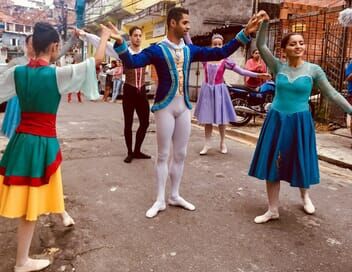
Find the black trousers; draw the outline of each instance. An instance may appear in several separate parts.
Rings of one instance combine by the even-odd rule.
[[[144,140],[149,124],[149,113],[150,115],[149,103],[146,95],[145,86],[140,90],[128,84],[124,84],[122,103],[123,104],[124,120],[124,134],[126,146],[127,146],[128,154],[132,154],[132,131],[134,111],[136,111],[139,121],[139,127],[136,134],[136,138],[134,152],[140,152],[141,146]]]

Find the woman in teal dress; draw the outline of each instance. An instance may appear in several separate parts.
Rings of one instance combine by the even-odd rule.
[[[264,122],[249,171],[249,175],[266,181],[268,200],[268,211],[254,219],[255,223],[264,223],[270,220],[279,218],[279,202],[280,180],[288,181],[291,186],[300,188],[304,211],[309,214],[314,214],[315,208],[308,193],[308,189],[311,185],[319,183],[319,174],[314,123],[309,108],[308,100],[313,87],[317,87],[326,97],[338,105],[347,113],[352,113],[352,107],[330,84],[323,70],[318,65],[303,61],[305,46],[302,35],[295,33],[290,33],[282,39],[281,46],[286,56],[287,62],[285,63],[274,57],[266,45],[266,35],[269,16],[263,10],[259,14],[263,20],[257,38],[257,46],[264,61],[276,77],[276,93],[271,108]]]

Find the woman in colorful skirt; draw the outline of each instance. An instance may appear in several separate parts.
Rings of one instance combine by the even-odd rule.
[[[15,96],[7,102],[6,109],[1,129],[2,133],[10,139],[15,133],[15,131],[20,122],[20,118],[21,112],[18,98],[19,97]],[[35,52],[32,45],[32,35],[28,35],[25,40],[25,55],[14,59],[7,65],[6,70],[17,65],[24,65],[28,64],[28,63],[31,58],[35,58]],[[72,217],[65,211],[61,214],[63,225],[67,227],[73,226],[75,223]],[[71,47],[75,40],[75,35],[73,35],[61,50],[58,58],[66,53],[70,47]]]
[[[20,109],[19,102],[17,96],[12,97],[7,103],[3,121],[1,129],[2,132],[6,137],[11,138],[14,134],[17,127],[20,122]],[[8,69],[16,65],[26,65],[31,58],[35,57],[35,53],[32,46],[32,35],[28,35],[25,40],[25,55],[21,57],[16,58],[9,62],[5,69]],[[71,37],[65,44],[62,48],[59,55],[58,54],[58,59],[66,53],[72,46],[76,41],[76,35],[72,35]]]
[[[99,95],[95,87],[97,83],[95,68],[103,59],[107,41],[110,36],[110,31],[104,27],[102,32],[101,43],[96,53],[95,58],[91,58],[79,64],[61,67],[54,67],[49,64],[57,58],[60,39],[58,33],[49,23],[38,23],[34,26],[33,45],[37,59],[32,59],[26,66],[14,66],[0,76],[0,84],[2,88],[0,92],[0,101],[5,101],[17,94],[21,110],[21,120],[15,134],[10,140],[0,163],[0,215],[9,218],[19,218],[18,241],[15,272],[38,271],[50,265],[49,260],[29,258],[29,250],[34,231],[37,218],[42,214],[49,213],[64,213],[64,205],[60,166],[62,158],[58,140],[56,136],[56,115],[61,97],[73,89],[80,89],[84,91],[85,95],[91,99],[98,99]]]
[[[213,124],[217,124],[219,129],[220,137],[220,151],[223,155],[227,153],[227,148],[224,142],[226,125],[231,122],[234,122],[236,117],[228,90],[227,86],[224,82],[224,74],[226,69],[231,70],[243,76],[259,78],[266,80],[271,78],[269,74],[252,72],[241,68],[229,59],[225,59],[217,62],[205,62],[203,63],[205,74],[205,80],[202,85],[200,93],[195,110],[195,116],[200,124],[204,124],[205,128],[205,143],[203,148],[200,152],[200,155],[206,155],[211,146],[210,146]],[[221,34],[214,34],[211,41],[211,47],[222,47],[224,40]]]
[[[318,88],[325,96],[338,105],[347,113],[352,113],[352,107],[330,84],[324,72],[318,65],[303,61],[305,50],[304,40],[301,34],[291,33],[285,36],[281,42],[281,47],[285,53],[287,62],[283,63],[272,55],[266,44],[266,35],[269,17],[265,11],[261,11],[259,15],[263,20],[257,36],[257,46],[264,61],[276,77],[276,93],[271,108],[264,122],[249,171],[249,175],[266,181],[266,186],[268,198],[268,211],[254,219],[255,223],[264,223],[270,220],[279,218],[279,202],[280,180],[288,181],[291,186],[299,188],[303,204],[304,211],[308,214],[314,214],[315,208],[308,193],[309,186],[320,183],[314,123],[309,108],[308,100],[314,86]]]

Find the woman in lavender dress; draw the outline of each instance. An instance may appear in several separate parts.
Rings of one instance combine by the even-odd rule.
[[[230,122],[234,122],[236,117],[228,90],[223,78],[226,69],[231,70],[243,76],[260,78],[266,80],[272,77],[266,73],[255,73],[241,68],[229,59],[224,59],[218,62],[209,62],[203,63],[205,74],[205,81],[203,82],[195,111],[195,116],[200,124],[205,124],[205,144],[203,148],[200,152],[200,155],[206,155],[209,150],[213,124],[217,124],[219,129],[220,137],[220,151],[223,155],[227,153],[227,148],[224,142],[226,125]],[[223,47],[223,37],[219,34],[214,34],[212,38],[212,47]]]

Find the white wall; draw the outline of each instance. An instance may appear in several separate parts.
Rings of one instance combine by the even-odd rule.
[[[251,0],[186,0],[183,6],[190,10],[191,34],[192,36],[197,35],[201,35],[205,34],[213,29],[222,26],[220,25],[214,25],[204,24],[204,20],[228,21],[233,22],[246,23],[252,14],[253,8],[253,1]]]

